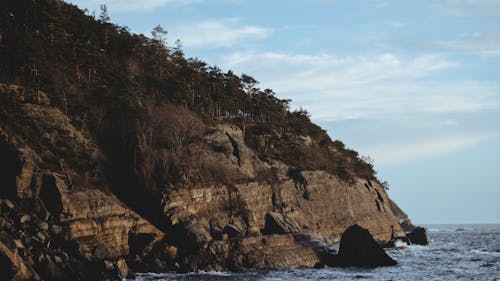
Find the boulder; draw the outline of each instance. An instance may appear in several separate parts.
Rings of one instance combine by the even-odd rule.
[[[277,234],[296,233],[300,231],[301,227],[291,218],[282,214],[274,212],[268,212],[265,217],[265,221],[264,234]]]
[[[116,268],[118,276],[119,276],[122,278],[126,278],[128,274],[128,266],[125,260],[125,259],[121,258],[123,259],[119,259],[116,263]]]
[[[407,236],[409,240],[412,244],[421,245],[428,245],[429,243],[429,239],[426,228],[420,227],[416,227],[409,233],[407,233]]]
[[[234,225],[230,224],[229,224],[225,226],[222,232],[224,234],[222,235],[227,234],[228,238],[238,237],[242,236],[243,232],[240,228]]]
[[[339,250],[339,254],[327,262],[327,266],[352,267],[350,266],[359,267],[395,266],[397,262],[387,255],[383,249],[374,239],[368,230],[356,224],[346,229],[342,235]]]

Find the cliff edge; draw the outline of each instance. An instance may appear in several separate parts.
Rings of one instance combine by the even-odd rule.
[[[312,122],[306,110],[290,110],[289,100],[278,99],[272,90],[258,88],[256,79],[244,74],[238,76],[230,71],[226,73],[199,60],[185,58],[181,49],[169,47],[159,39],[130,33],[127,29],[93,17],[75,6],[56,0],[36,1],[5,1],[0,6],[0,195],[0,280],[77,280],[120,279],[133,272],[147,272],[257,269],[311,267],[324,263],[323,258],[335,253],[344,230],[355,224],[367,229],[379,244],[383,245],[397,237],[406,237],[403,221],[408,220],[389,198],[376,176],[372,165]]]

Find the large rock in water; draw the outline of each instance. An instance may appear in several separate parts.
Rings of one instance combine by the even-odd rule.
[[[352,267],[350,266],[359,267],[367,267],[390,266],[397,265],[397,262],[387,255],[383,249],[374,239],[370,232],[356,224],[354,224],[345,230],[341,238],[339,253],[335,258],[326,263],[329,266]]]
[[[410,233],[406,233],[408,238],[412,244],[421,245],[428,245],[429,243],[429,238],[426,229],[422,227],[415,227]]]

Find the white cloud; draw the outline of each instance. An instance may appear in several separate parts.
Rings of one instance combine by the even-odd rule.
[[[171,30],[172,37],[180,39],[185,47],[197,48],[198,47],[208,48],[215,47],[230,47],[244,40],[249,39],[253,40],[266,38],[271,33],[270,29],[264,27],[251,25],[241,25],[238,19],[227,19],[223,20],[211,20],[194,23],[188,23],[176,26]]]
[[[350,56],[340,57],[326,54],[312,55],[291,55],[279,53],[234,53],[225,57],[223,66],[240,72],[251,73],[261,82],[261,86],[274,89],[281,97],[291,98],[296,106],[302,106],[309,110],[315,119],[335,120],[365,118],[395,118],[406,115],[435,113],[472,112],[489,108],[500,108],[500,89],[496,86],[474,81],[433,81],[432,77],[448,69],[459,65],[439,55],[423,55],[408,59],[392,54],[386,54],[371,56]]]
[[[391,165],[411,162],[417,160],[444,155],[459,150],[474,146],[483,141],[497,137],[495,134],[475,134],[473,135],[443,136],[437,138],[427,139],[422,139],[417,141],[409,142],[387,143],[383,145],[368,147],[366,149],[375,160],[378,165]]]

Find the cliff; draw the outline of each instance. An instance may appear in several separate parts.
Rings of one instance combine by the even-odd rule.
[[[75,7],[60,1],[24,1],[8,1],[0,7],[0,58],[6,62],[0,69],[0,264],[2,280],[90,280],[125,277],[129,272],[155,271],[236,270],[246,269],[314,267],[337,246],[345,229],[355,223],[367,229],[381,245],[405,234],[400,225],[401,215],[376,177],[372,166],[338,141],[332,141],[326,132],[311,122],[306,111],[290,111],[287,101],[276,98],[271,90],[259,91],[253,78],[207,67],[202,62],[184,58],[180,49],[172,50],[153,39],[131,34],[125,29],[93,19]]]

